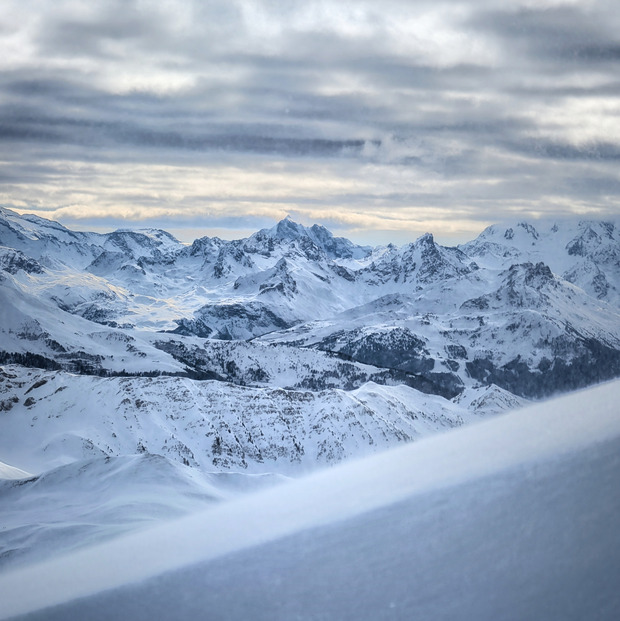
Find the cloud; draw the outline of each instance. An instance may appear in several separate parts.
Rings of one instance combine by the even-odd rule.
[[[507,54],[515,54],[514,58],[527,58],[535,62],[554,62],[554,66],[561,71],[574,71],[576,66],[617,61],[620,50],[620,38],[614,26],[617,22],[612,13],[610,5],[603,2],[585,3],[552,7],[532,7],[503,10],[493,10],[477,14],[471,21],[473,26],[489,33],[502,42]]]
[[[355,230],[417,230],[427,221],[439,232],[471,229],[502,215],[577,212],[616,216],[620,210],[616,167],[620,148],[620,81],[617,77],[620,19],[611,0],[520,2],[504,7],[485,0],[354,2],[196,1],[91,3],[78,0],[40,0],[36,11],[27,3],[7,0],[0,9],[0,90],[0,201],[69,219],[187,222],[241,227],[291,213]]]

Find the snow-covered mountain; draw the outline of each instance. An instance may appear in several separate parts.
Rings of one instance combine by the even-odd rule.
[[[57,370],[100,375],[159,374],[218,380],[244,385],[316,390],[360,388],[364,382],[406,385],[423,392],[455,400],[480,386],[496,385],[523,398],[537,398],[620,376],[620,232],[612,222],[562,222],[535,227],[529,223],[489,227],[477,239],[458,248],[442,247],[428,234],[403,247],[367,248],[336,237],[321,226],[304,227],[288,218],[245,239],[228,242],[215,238],[201,238],[188,247],[161,230],[119,231],[110,234],[76,233],[54,222],[0,210],[0,294],[1,298],[0,361]]]
[[[105,235],[73,232],[56,223],[2,209],[0,221],[0,291],[3,299],[2,348],[5,362],[23,362],[23,355],[38,356],[38,366],[102,373],[138,372],[175,373],[240,381],[231,373],[205,365],[205,355],[194,361],[186,352],[225,340],[232,343],[257,339],[274,346],[289,344],[280,357],[309,348],[401,374],[399,380],[423,391],[453,398],[477,383],[498,385],[522,397],[540,397],[620,375],[620,232],[611,222],[563,222],[538,228],[526,223],[488,228],[475,240],[458,248],[441,247],[429,233],[405,247],[366,248],[334,236],[321,226],[305,227],[288,219],[242,240],[228,242],[205,237],[186,247],[163,231],[119,231]],[[261,349],[257,369],[269,366],[270,350]],[[333,372],[333,359],[319,365]],[[242,380],[259,383],[260,374]]]
[[[14,525],[28,514],[30,489],[44,489],[58,478],[28,479],[54,471],[69,479],[91,472],[93,481],[108,469],[139,479],[151,466],[180,491],[167,504],[148,507],[146,488],[139,519],[132,521],[124,503],[123,474],[106,479],[118,493],[116,518],[121,530],[148,519],[174,514],[174,506],[191,508],[183,490],[199,505],[227,497],[221,489],[222,476],[235,476],[241,489],[281,476],[292,476],[411,441],[520,406],[527,402],[620,376],[620,228],[613,222],[518,223],[487,228],[476,240],[455,249],[439,245],[429,233],[402,247],[363,248],[316,225],[307,228],[288,219],[244,239],[232,241],[204,237],[187,246],[162,230],[118,231],[108,234],[74,232],[57,223],[0,208],[0,416],[0,478],[26,477],[23,487],[0,486],[0,502],[26,508],[15,516]],[[104,535],[111,520],[94,518],[87,507],[66,518],[76,524],[62,536],[69,546]],[[38,537],[9,530],[0,558],[27,558]]]
[[[518,262],[543,262],[557,275],[581,288],[592,297],[605,301],[617,307],[620,302],[620,252],[618,223],[588,220],[575,223],[570,221],[544,222],[536,226],[523,222],[510,226],[495,225],[487,228],[477,239],[459,248],[468,255],[483,261],[485,265],[507,267]]]
[[[462,404],[454,403],[436,395],[424,395],[405,385],[383,386],[368,382],[353,390],[330,389],[317,391],[263,387],[238,386],[215,380],[198,382],[184,377],[121,377],[103,378],[52,371],[31,370],[23,372],[15,365],[0,370],[0,454],[5,462],[31,472],[41,472],[76,460],[141,453],[158,454],[205,472],[220,470],[267,474],[273,472],[297,474],[424,436],[474,420],[495,409],[491,406],[472,413]],[[478,397],[491,394],[487,388],[478,392]],[[515,397],[511,402],[512,406],[522,403]]]

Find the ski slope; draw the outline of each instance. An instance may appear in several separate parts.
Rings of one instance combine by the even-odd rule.
[[[516,619],[620,619],[620,415],[618,410],[620,380],[562,397],[356,461],[346,463],[299,480],[217,505],[212,509],[51,560],[0,574],[0,619],[23,615],[29,619],[285,619]]]

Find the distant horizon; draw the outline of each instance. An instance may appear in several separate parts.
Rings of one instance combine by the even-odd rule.
[[[458,235],[441,235],[430,229],[415,231],[409,230],[369,232],[329,226],[319,221],[303,222],[289,214],[279,220],[270,221],[264,219],[261,225],[254,228],[247,227],[241,228],[221,227],[198,224],[191,226],[168,225],[165,221],[129,223],[125,221],[112,222],[105,224],[88,220],[55,219],[44,213],[38,213],[34,210],[18,209],[4,205],[0,206],[22,215],[33,215],[57,222],[73,231],[105,234],[120,231],[136,231],[152,229],[162,230],[172,235],[182,244],[191,245],[195,240],[205,237],[216,237],[226,241],[244,240],[260,230],[271,228],[287,218],[308,228],[316,224],[324,227],[336,237],[343,237],[360,246],[385,246],[392,244],[399,247],[413,242],[427,233],[432,234],[436,242],[445,246],[456,246],[476,239],[489,225],[508,226],[524,222],[537,226],[551,227],[555,223],[564,221],[577,223],[581,221],[618,221],[620,217],[585,217],[574,214],[562,217],[542,217],[529,219],[516,215],[511,219],[506,218],[486,223],[480,223],[480,229],[470,234],[462,233]]]

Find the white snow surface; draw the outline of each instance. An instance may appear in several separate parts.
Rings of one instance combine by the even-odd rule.
[[[617,578],[617,541],[607,516],[617,514],[617,436],[595,439],[590,428],[617,400],[617,393],[603,404],[595,390],[591,401],[557,401],[513,420],[462,435],[452,429],[539,398],[617,377],[620,372],[620,223],[595,221],[525,222],[491,226],[474,241],[456,248],[441,247],[429,233],[404,247],[362,248],[318,226],[305,227],[287,219],[242,241],[204,237],[187,247],[162,230],[120,231],[104,235],[71,231],[58,223],[0,208],[0,354],[6,363],[0,371],[0,576],[79,550],[88,569],[99,543],[208,507],[211,512],[161,532],[166,542],[157,561],[156,538],[125,539],[144,565],[121,561],[131,580],[147,580],[143,586],[114,591],[115,609],[103,595],[61,608],[56,618],[95,618],[110,608],[113,617],[203,617],[228,619],[355,618],[608,618],[618,599],[604,600],[605,585]],[[368,460],[258,496],[237,501],[239,494],[349,459]],[[105,587],[91,566],[83,578],[93,593]],[[409,448],[375,459],[370,455],[412,441],[426,448]],[[429,444],[426,437],[445,430],[448,436]],[[185,582],[190,596],[174,609]],[[153,579],[166,587],[153,597]],[[195,575],[192,562],[204,569],[204,579]],[[138,541],[155,548],[146,557]]]
[[[149,524],[180,517],[232,498],[249,489],[256,489],[286,479],[277,475],[252,475],[228,473],[203,473],[196,469],[179,464],[163,456],[145,453],[140,455],[93,457],[57,467],[35,477],[5,464],[0,464],[0,475],[11,480],[0,481],[0,512],[2,516],[0,532],[0,571],[34,562],[115,537],[122,533],[138,530]]]
[[[479,620],[618,619],[620,615],[620,537],[618,528],[620,476],[620,381],[613,381],[360,460],[350,462],[274,488],[225,503],[203,512],[53,559],[0,574],[0,618],[55,619],[343,619],[474,619]]]
[[[358,457],[461,425],[514,406],[520,402],[513,397],[505,403],[499,403],[489,397],[499,389],[491,387],[472,392],[478,399],[487,394],[491,403],[469,408],[435,395],[426,395],[406,386],[381,386],[370,382],[353,391],[333,389],[316,392],[275,388],[238,386],[216,381],[197,382],[182,377],[132,378],[104,378],[74,375],[64,372],[34,370],[14,366],[0,368],[0,404],[6,404],[0,418],[0,455],[10,464],[38,474],[59,466],[95,457],[116,457],[144,452],[162,455],[179,463],[195,467],[206,473],[213,471],[297,475],[352,457]]]

